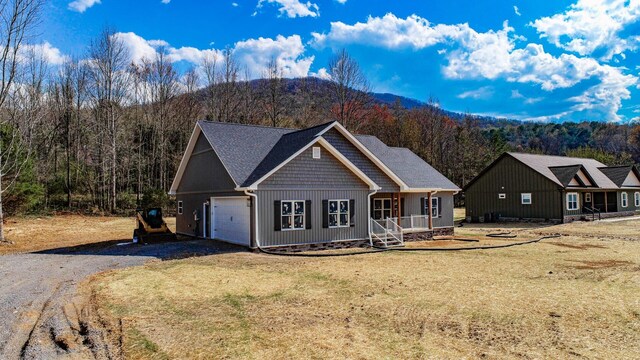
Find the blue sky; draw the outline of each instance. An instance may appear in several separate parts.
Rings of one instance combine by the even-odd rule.
[[[222,49],[231,48],[253,77],[259,77],[270,59],[276,57],[288,77],[312,75],[326,78],[327,61],[335,51],[345,48],[357,59],[375,91],[393,93],[422,100],[433,96],[448,110],[527,120],[550,121],[640,121],[640,53],[640,0],[601,1],[597,0],[553,1],[478,1],[286,0],[216,0],[200,1],[178,0],[53,0],[46,4],[37,39],[30,40],[45,52],[54,67],[69,56],[84,57],[90,41],[105,25],[114,28],[130,50],[133,62],[152,56],[160,49],[166,51],[179,68],[197,67],[205,56],[218,56]]]

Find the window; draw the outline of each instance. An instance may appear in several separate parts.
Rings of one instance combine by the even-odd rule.
[[[178,201],[177,206],[177,211],[179,215],[183,214],[183,201]]]
[[[432,202],[431,207],[431,209],[432,217],[435,218],[439,217],[439,198],[437,197],[432,197],[431,201]]]
[[[522,193],[521,196],[521,204],[526,205],[531,205],[532,203],[532,194],[530,193]]]
[[[635,198],[635,205],[636,207],[640,207],[640,192],[636,192],[634,196]]]
[[[328,224],[330,228],[345,227],[349,227],[350,211],[349,200],[329,200],[328,205],[329,220],[329,224]]]
[[[622,205],[622,207],[628,207],[628,194],[625,192],[624,191],[621,195]]]
[[[281,218],[282,230],[298,230],[305,229],[305,201],[297,200],[291,201],[281,201]]]
[[[578,210],[578,194],[576,193],[568,193],[567,196],[567,210]]]
[[[585,202],[587,203],[591,203],[592,199],[592,194],[590,193],[585,193]]]
[[[313,159],[320,159],[321,157],[321,152],[320,147],[313,147],[312,150],[312,155]]]
[[[498,196],[499,199],[506,199],[506,194],[504,193],[499,193]]]
[[[391,217],[391,211],[392,207],[390,198],[375,198],[374,201],[373,215],[374,219],[378,220],[382,220]]]

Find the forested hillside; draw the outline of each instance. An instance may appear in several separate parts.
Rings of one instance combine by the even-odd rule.
[[[331,81],[313,78],[283,79],[281,66],[274,60],[260,80],[245,81],[248,77],[228,50],[223,57],[207,58],[196,68],[180,72],[162,53],[141,63],[131,63],[125,47],[106,29],[91,45],[84,58],[70,61],[60,67],[51,68],[34,53],[25,53],[17,64],[14,83],[7,91],[1,110],[0,134],[2,149],[3,204],[9,213],[55,211],[111,212],[123,213],[135,208],[145,196],[165,197],[195,123],[198,119],[299,128],[337,120],[354,132],[375,135],[391,146],[408,147],[460,186],[464,186],[485,166],[503,152],[508,150],[595,157],[608,164],[640,162],[640,126],[589,122],[557,124],[523,123],[451,113],[440,108],[434,98],[424,103],[387,94],[374,94],[355,62],[346,52],[339,53],[328,65]]]

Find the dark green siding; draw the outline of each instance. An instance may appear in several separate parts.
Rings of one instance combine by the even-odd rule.
[[[503,157],[466,189],[465,193],[466,215],[474,220],[489,213],[499,214],[503,217],[522,219],[547,219],[561,220],[563,216],[564,201],[562,192],[559,186],[512,157],[507,155]],[[521,193],[532,193],[532,205],[521,205]],[[507,194],[505,199],[499,199],[499,193]]]

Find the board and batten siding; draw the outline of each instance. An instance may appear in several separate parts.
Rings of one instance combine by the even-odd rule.
[[[267,189],[369,189],[368,185],[343,164],[321,145],[317,144],[307,149],[301,153],[258,185],[258,190]],[[321,148],[319,159],[313,159],[313,148],[317,146]]]
[[[381,192],[399,192],[399,186],[365,155],[358,149],[336,129],[331,129],[321,136],[326,140],[350,161],[378,185],[381,187]]]
[[[465,194],[466,215],[471,217],[473,221],[490,213],[498,214],[502,217],[529,219],[548,219],[559,220],[563,219],[563,212],[566,205],[563,191],[553,182],[510,156],[504,156],[470,186],[466,189]],[[521,204],[521,193],[532,193],[532,205]],[[505,193],[506,199],[499,199],[499,193]]]
[[[193,212],[197,210],[199,218],[202,219],[202,207],[204,202],[215,196],[235,196],[243,194],[234,190],[235,184],[227,172],[222,163],[215,153],[203,134],[201,133],[197,140],[190,158],[189,159],[180,183],[176,192],[176,207],[181,200],[183,210],[182,214],[178,214],[176,208],[176,232],[188,235],[195,235],[196,225]],[[202,236],[202,222],[198,224],[198,234]]]
[[[271,246],[318,243],[346,240],[368,239],[367,211],[368,190],[260,190],[256,192],[258,197],[259,229],[259,240],[261,246]],[[283,200],[311,200],[311,207],[305,211],[311,211],[311,229],[275,231],[274,217],[281,214],[274,214],[274,202]],[[322,228],[322,200],[343,199],[355,200],[354,205],[355,212],[354,220],[355,226],[342,228]]]
[[[617,208],[619,212],[628,211],[640,211],[640,207],[636,207],[635,204],[635,199],[634,197],[636,192],[640,192],[640,189],[636,190],[626,190],[618,191],[617,196],[617,200],[618,204]],[[626,208],[622,207],[622,195],[623,191],[627,193],[628,205]]]

